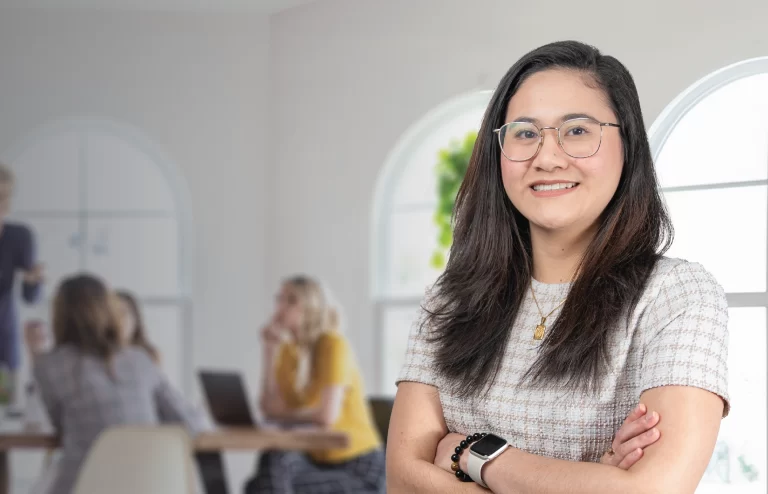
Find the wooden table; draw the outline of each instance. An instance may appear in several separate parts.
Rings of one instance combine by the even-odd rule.
[[[331,449],[345,447],[348,443],[348,437],[343,433],[313,429],[280,430],[275,429],[235,428],[223,428],[196,436],[193,441],[195,451],[199,454],[218,453],[224,451],[248,451],[281,450],[308,451],[322,449]],[[14,449],[53,449],[59,446],[58,438],[52,434],[30,430],[8,431],[7,427],[0,429],[0,494],[9,494],[10,479],[9,450]]]

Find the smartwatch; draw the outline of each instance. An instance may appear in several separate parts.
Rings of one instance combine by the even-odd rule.
[[[470,446],[470,455],[468,458],[468,474],[473,481],[485,488],[487,487],[482,478],[482,469],[485,464],[502,454],[510,445],[506,440],[494,434],[489,433]]]

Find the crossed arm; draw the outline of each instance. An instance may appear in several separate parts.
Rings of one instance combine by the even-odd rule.
[[[345,389],[343,385],[335,383],[333,379],[327,379],[323,382],[311,382],[308,388],[315,387],[319,388],[319,401],[306,407],[305,395],[313,393],[311,389],[304,393],[299,393],[293,388],[280,387],[275,371],[276,356],[279,349],[279,345],[265,345],[262,391],[260,402],[260,407],[267,419],[287,426],[294,425],[310,424],[325,428],[333,426],[338,420],[341,410]]]
[[[643,458],[628,470],[602,464],[559,460],[535,455],[511,448],[483,468],[483,477],[492,492],[499,494],[614,494],[618,492],[630,494],[693,494],[713,452],[723,410],[723,399],[712,393],[695,387],[665,386],[645,391],[639,399],[650,410],[657,411],[661,419],[657,426],[661,434],[659,440],[644,450]],[[459,482],[454,476],[434,464],[436,450],[440,442],[448,433],[436,388],[423,384],[406,382],[400,384],[392,415],[387,452],[387,481],[389,492],[452,493],[458,494],[488,492],[476,484]],[[466,469],[466,453],[462,458],[462,468]]]

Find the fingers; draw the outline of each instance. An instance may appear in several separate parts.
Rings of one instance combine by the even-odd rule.
[[[624,458],[637,449],[643,449],[656,442],[660,437],[660,432],[657,428],[653,428],[645,432],[632,438],[619,446],[619,450],[615,450],[617,455],[621,458]]]
[[[652,411],[640,417],[629,423],[625,422],[616,434],[613,444],[614,451],[618,452],[618,451],[622,444],[637,436],[638,436],[649,430],[657,425],[659,420],[658,412]]]
[[[630,453],[625,456],[619,464],[618,467],[622,469],[627,470],[632,467],[635,463],[641,459],[643,455],[643,450],[640,448],[636,448],[638,449],[631,450]]]
[[[630,413],[626,418],[622,424],[622,427],[632,422],[645,415],[646,411],[646,407],[643,403],[639,403]]]

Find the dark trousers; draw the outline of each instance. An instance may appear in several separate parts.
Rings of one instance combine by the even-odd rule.
[[[255,476],[245,484],[244,494],[385,494],[385,456],[382,450],[377,450],[346,462],[338,464],[318,464],[305,454],[297,452],[272,451],[264,453],[260,458]]]

